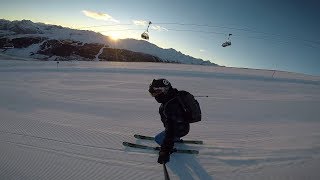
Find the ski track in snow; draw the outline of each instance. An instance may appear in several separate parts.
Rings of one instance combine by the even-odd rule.
[[[319,115],[320,98],[319,77],[303,77],[288,73],[282,73],[280,79],[271,80],[265,77],[269,74],[254,70],[254,79],[250,73],[223,68],[203,71],[203,67],[146,63],[99,63],[97,67],[94,62],[61,62],[58,69],[53,62],[34,62],[8,61],[0,60],[0,112],[1,116],[0,131],[0,179],[155,179],[163,179],[162,167],[156,163],[157,152],[122,147],[122,142],[126,141],[154,146],[154,142],[135,139],[132,134],[156,135],[163,128],[158,116],[158,104],[149,95],[147,91],[149,82],[154,78],[167,77],[175,87],[189,91],[196,95],[207,95],[208,97],[198,98],[202,108],[203,118],[202,123],[192,124],[190,133],[185,139],[202,139],[205,145],[176,145],[181,148],[196,149],[200,151],[200,155],[189,155],[173,154],[167,168],[172,179],[320,179],[320,174],[317,168],[320,164],[320,128]],[[191,76],[188,67],[193,69]]]

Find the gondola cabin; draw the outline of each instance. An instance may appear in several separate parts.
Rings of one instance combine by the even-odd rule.
[[[145,32],[141,34],[141,38],[147,40],[149,40],[149,36],[147,32]]]
[[[231,42],[230,38],[232,34],[229,34],[227,39],[226,42],[223,43],[222,46],[223,47],[231,46]]]
[[[227,41],[223,43],[222,46],[223,47],[231,46],[231,41]]]

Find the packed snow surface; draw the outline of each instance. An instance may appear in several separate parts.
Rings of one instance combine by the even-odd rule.
[[[316,180],[320,179],[320,77],[275,71],[169,64],[143,63],[91,62],[18,61],[15,57],[0,56],[0,144],[0,179],[47,180],[67,179],[76,180],[104,180],[108,179],[125,180],[145,180],[164,179],[162,166],[157,163],[157,152],[127,148],[122,145],[123,141],[155,146],[155,142],[137,140],[132,136],[136,133],[153,136],[163,129],[158,113],[158,104],[147,92],[148,86],[153,78],[167,78],[175,88],[188,91],[196,96],[202,108],[203,120],[199,123],[192,124],[190,133],[184,138],[203,140],[204,145],[176,145],[181,148],[200,150],[200,155],[171,154],[171,161],[166,165],[171,179],[218,179],[245,179],[260,180],[265,179],[294,180],[309,179]]]

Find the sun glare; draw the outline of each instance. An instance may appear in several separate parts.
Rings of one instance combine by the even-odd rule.
[[[111,40],[116,41],[120,39],[121,35],[116,33],[101,33],[104,35],[110,38]]]
[[[116,41],[120,39],[120,34],[114,33],[106,35],[109,36],[112,40]]]
[[[117,41],[119,38],[117,35],[109,35],[112,40]]]

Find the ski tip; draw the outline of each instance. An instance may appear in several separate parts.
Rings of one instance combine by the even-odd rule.
[[[135,145],[132,143],[128,142],[124,141],[126,142],[123,142],[121,143],[125,146],[132,147]]]

